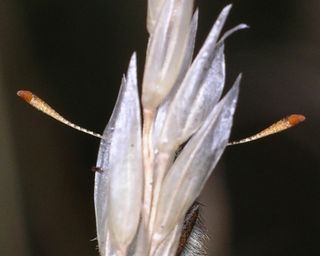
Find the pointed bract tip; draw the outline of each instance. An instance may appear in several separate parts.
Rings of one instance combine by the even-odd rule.
[[[242,79],[242,73],[239,73],[234,83],[235,85],[236,83],[238,87]]]
[[[305,120],[305,116],[298,114],[293,114],[288,117],[288,122],[289,120],[290,125],[294,126],[304,121]]]
[[[250,27],[248,24],[242,23],[240,24],[239,25],[239,29],[249,29]]]
[[[221,11],[219,16],[221,17],[224,16],[228,15],[232,7],[232,4],[228,4],[230,5],[225,6],[222,11]]]
[[[222,12],[228,11],[229,12],[233,5],[231,4],[226,5],[223,9]]]
[[[136,63],[137,58],[137,54],[138,53],[134,52],[133,53],[131,56],[130,61],[135,61]]]
[[[23,90],[19,90],[17,93],[18,96],[24,100],[29,103],[32,99],[33,98],[33,94],[29,91]]]

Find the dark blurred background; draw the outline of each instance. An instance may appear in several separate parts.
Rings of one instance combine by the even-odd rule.
[[[118,92],[121,76],[126,70],[129,59],[133,51],[138,51],[140,78],[143,69],[147,36],[145,26],[146,0],[98,0],[86,1],[28,0],[0,0],[0,247],[0,255],[16,256],[97,255],[95,236],[95,227],[93,201],[93,187],[94,175],[90,170],[95,164],[99,140],[65,127],[31,108],[15,97],[18,89],[28,89],[45,99],[67,118],[89,129],[102,132],[111,113]],[[271,0],[267,1],[247,0],[233,0],[234,7],[226,25],[227,29],[241,22],[249,24],[252,29],[235,34],[229,39],[226,47],[228,79],[227,89],[240,71],[244,76],[231,139],[241,138],[256,132],[271,123],[291,113],[304,113],[308,121],[294,129],[257,142],[227,148],[201,198],[205,218],[211,237],[209,256],[320,255],[320,158],[319,136],[320,90],[320,0]],[[219,12],[229,1],[219,0],[198,0],[200,15],[197,49],[199,48]]]

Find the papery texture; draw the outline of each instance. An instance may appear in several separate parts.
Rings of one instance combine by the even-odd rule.
[[[218,42],[218,38],[231,7],[231,4],[223,9],[213,27],[204,44],[181,84],[175,93],[170,103],[166,107],[166,116],[162,115],[160,120],[161,124],[156,120],[157,133],[161,135],[157,142],[155,141],[156,147],[161,150],[168,150],[175,149],[190,137],[201,125],[213,107],[218,101],[221,95],[224,86],[225,78],[224,40],[233,33],[241,29],[247,28],[247,25],[241,24],[229,30],[223,35]]]
[[[190,29],[189,40],[187,45],[186,54],[183,62],[183,66],[181,69],[180,74],[177,78],[176,84],[175,88],[172,89],[170,93],[164,101],[158,108],[155,123],[154,121],[153,140],[154,144],[156,144],[157,140],[160,135],[161,129],[162,131],[163,124],[166,118],[169,105],[179,86],[178,86],[182,81],[192,61],[193,54],[194,50],[195,39],[197,30],[198,20],[198,11],[197,9],[193,16]]]
[[[161,241],[174,227],[177,223],[181,223],[186,213],[189,208],[199,195],[205,183],[220,157],[227,144],[232,123],[238,93],[238,89],[240,81],[240,76],[230,91],[215,107],[206,120],[203,125],[190,140],[176,160],[166,176],[162,185],[157,215],[156,220],[155,237]]]
[[[148,0],[148,5],[147,22],[147,26],[148,32],[151,34],[153,32],[155,25],[156,21],[161,10],[163,4],[165,0]]]
[[[173,255],[175,255],[177,251],[179,243],[181,231],[182,224],[178,224],[171,232],[161,244],[156,249],[154,253],[153,252],[154,256]]]
[[[176,255],[186,214],[199,195],[204,185],[217,163],[227,144],[231,128],[241,76],[238,77],[230,91],[220,100],[225,82],[225,67],[224,40],[235,31],[247,27],[241,24],[220,35],[224,24],[232,6],[230,5],[224,8],[217,19],[196,58],[192,61],[198,22],[198,10],[193,12],[193,0],[148,0],[148,30],[150,35],[143,78],[141,101],[139,99],[137,84],[136,55],[131,59],[127,75],[123,80],[116,106],[101,143],[97,166],[103,170],[96,174],[95,193],[95,202],[99,248],[102,256],[119,255],[149,256]],[[202,243],[195,241],[197,249],[202,252],[205,250]],[[140,101],[144,115],[142,124],[140,114]],[[185,252],[182,245],[179,250]]]
[[[181,72],[181,68],[185,67],[184,62],[188,44],[191,28],[190,30],[193,7],[193,0],[183,0],[179,1],[173,0],[165,0],[157,21],[154,31],[151,35],[149,41],[144,72],[143,83],[142,103],[144,108],[153,110],[158,106],[171,90]]]
[[[106,228],[114,250],[118,250],[125,252],[134,237],[136,233],[140,218],[140,214],[142,199],[143,179],[142,166],[141,141],[141,123],[139,99],[138,93],[136,71],[136,56],[133,55],[128,70],[127,79],[123,79],[121,88],[117,103],[111,119],[104,133],[104,138],[101,145],[98,161],[98,167],[102,169],[102,173],[96,173],[95,199],[98,231],[98,237],[100,250],[103,251],[106,244]]]
[[[109,232],[106,225],[107,219],[107,192],[109,180],[109,175],[108,171],[102,171],[100,172],[96,172],[95,177],[94,197],[95,209],[96,224],[97,232],[97,237],[99,249],[101,256],[105,256],[109,250],[110,245],[109,240]],[[108,170],[109,152],[109,146],[106,140],[101,140],[98,156],[97,163],[98,168],[101,168],[101,170]],[[103,134],[104,138],[110,138],[112,135],[113,129],[111,129],[111,124],[112,120],[110,120]]]
[[[231,8],[231,4],[223,9],[214,25],[213,26],[205,42],[196,58],[192,64],[171,103],[169,107],[165,125],[164,126],[160,141],[158,142],[159,146],[172,147],[177,146],[190,136],[201,124],[204,119],[193,120],[187,121],[193,115],[189,115],[191,111],[197,112],[201,111],[204,118],[210,110],[219,99],[224,85],[224,59],[222,55],[222,62],[217,63],[216,53],[219,52],[215,46],[226,19]],[[203,84],[207,85],[203,87],[202,94],[199,92]],[[211,76],[214,71],[219,76]],[[208,93],[206,87],[211,86]],[[187,122],[192,126],[186,127]],[[208,100],[205,100],[204,96],[208,96]],[[207,84],[205,79],[209,79]],[[219,54],[223,54],[223,48],[221,53]],[[216,69],[220,66],[220,70]],[[215,82],[215,84],[210,84]]]
[[[157,145],[160,149],[164,147],[175,148],[181,144],[194,132],[198,129],[219,99],[221,95],[225,80],[225,75],[224,48],[222,44],[217,51],[215,57],[210,64],[209,60],[203,60],[203,65],[196,66],[195,65],[191,67],[187,75],[168,108],[166,118],[164,122],[162,131]]]

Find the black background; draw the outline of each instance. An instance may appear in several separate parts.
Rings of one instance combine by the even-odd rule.
[[[1,0],[0,5],[0,204],[0,254],[9,256],[40,255],[96,255],[96,241],[89,241],[95,237],[95,227],[93,203],[93,173],[89,170],[95,163],[99,140],[65,127],[39,113],[19,100],[15,94],[18,89],[28,89],[45,99],[67,118],[89,129],[102,132],[112,111],[122,75],[126,70],[129,59],[133,51],[137,51],[141,81],[147,38],[145,26],[146,0],[94,0],[90,1],[22,0]],[[232,139],[244,137],[291,113],[303,113],[307,118],[305,123],[290,131],[249,144],[231,147],[227,149],[206,188],[201,200],[204,205],[204,215],[211,237],[209,256],[320,255],[319,243],[320,231],[320,151],[319,147],[320,43],[319,18],[320,2],[316,0],[271,0],[267,1],[247,0],[235,0],[233,9],[226,25],[227,29],[241,22],[249,24],[252,28],[236,34],[228,39],[227,48],[227,89],[240,71],[243,75],[240,96],[232,133]],[[198,50],[221,8],[230,2],[220,0],[200,0],[195,2],[200,9],[200,20],[197,45]]]

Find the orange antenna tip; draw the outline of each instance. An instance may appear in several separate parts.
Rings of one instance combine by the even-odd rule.
[[[286,117],[282,119],[263,130],[256,134],[246,138],[228,143],[228,145],[233,145],[240,144],[248,142],[262,138],[273,134],[278,133],[294,126],[304,121],[305,120],[305,116],[298,114],[293,114],[291,115]]]
[[[54,109],[41,99],[32,93],[32,92],[24,90],[19,90],[17,93],[18,96],[34,107],[38,110],[44,113],[62,123],[77,130],[102,139],[104,137],[103,136],[99,134],[81,127],[69,121],[62,116],[54,110]]]
[[[18,96],[27,102],[30,103],[31,99],[32,101],[33,95],[30,91],[23,90],[19,90],[17,93]]]
[[[298,114],[293,114],[289,116],[288,119],[289,122],[291,126],[294,126],[302,122],[306,119],[305,116]]]

